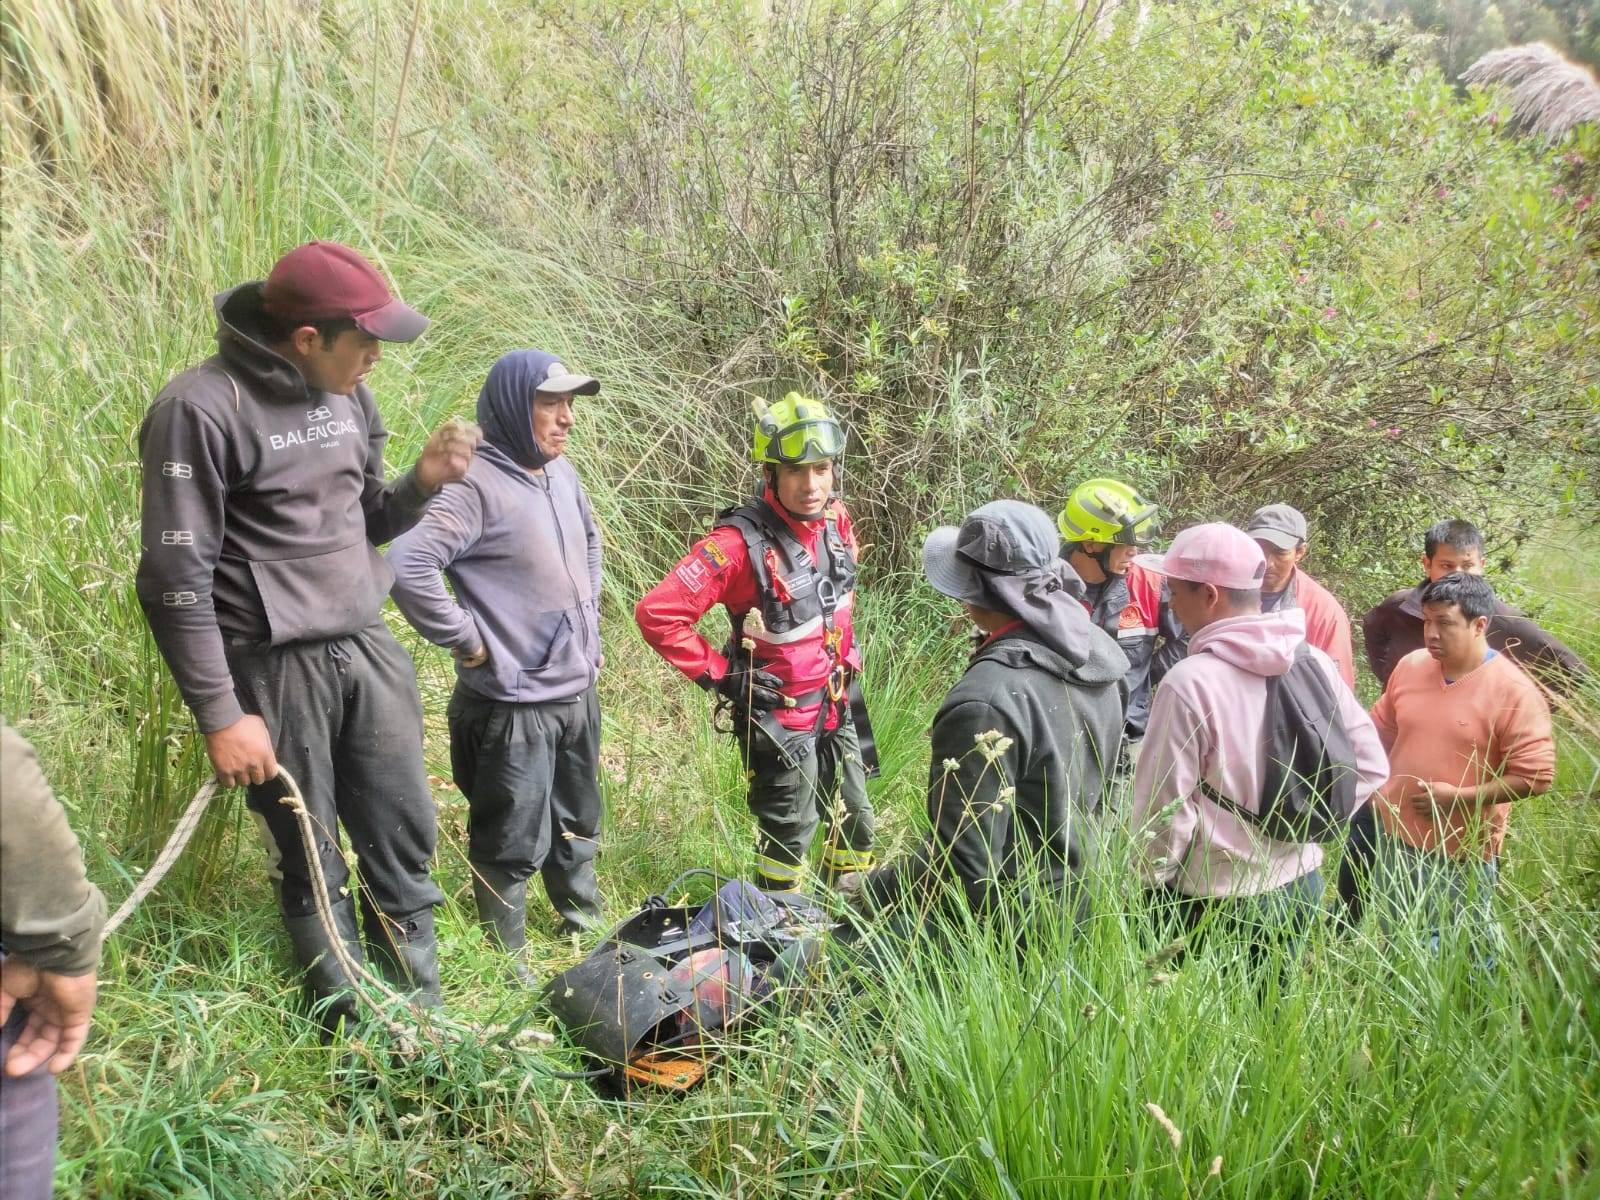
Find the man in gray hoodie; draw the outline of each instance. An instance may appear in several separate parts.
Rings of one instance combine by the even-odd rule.
[[[1125,714],[1128,660],[1114,639],[1092,623],[1081,602],[1082,580],[1060,556],[1056,525],[1043,510],[1018,501],[1000,500],[977,508],[959,527],[945,526],[930,533],[923,550],[924,571],[933,589],[960,602],[982,637],[963,676],[946,696],[933,722],[928,804],[931,835],[917,853],[872,873],[865,887],[868,906],[880,907],[950,882],[959,885],[973,911],[989,913],[1007,897],[1026,906],[1049,902],[1076,910],[1083,899],[1072,886],[1086,867],[1088,819],[1098,811],[1119,751]]]
[[[570,372],[549,353],[522,349],[494,363],[479,395],[477,414],[485,440],[464,480],[445,488],[421,521],[389,549],[396,604],[421,635],[455,654],[458,682],[448,710],[453,777],[469,801],[469,857],[480,919],[495,940],[519,957],[525,943],[525,881],[538,869],[566,931],[589,927],[601,917],[593,863],[602,813],[598,773],[600,727],[596,683],[601,662],[598,611],[601,577],[601,539],[586,495],[564,451],[574,421],[573,396],[597,394],[597,380]],[[455,598],[446,593],[442,575],[449,578]]]
[[[451,422],[433,433],[412,470],[387,482],[382,451],[388,436],[365,381],[386,342],[411,342],[428,320],[393,296],[376,268],[347,246],[313,241],[280,258],[265,282],[245,283],[216,297],[218,353],[167,383],[147,412],[139,437],[143,471],[142,547],[136,589],[154,638],[203,734],[211,762],[224,786],[249,786],[248,805],[267,837],[272,875],[286,927],[327,1028],[356,1010],[314,901],[306,847],[277,777],[281,762],[300,785],[317,836],[314,851],[333,903],[333,925],[354,958],[362,957],[338,826],[348,831],[359,862],[366,942],[384,973],[429,1006],[441,1002],[432,907],[443,898],[429,875],[437,820],[422,756],[422,713],[413,665],[379,614],[392,577],[375,547],[413,524],[439,486],[466,473],[477,431]]]

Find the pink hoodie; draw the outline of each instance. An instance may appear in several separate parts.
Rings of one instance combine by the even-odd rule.
[[[1280,842],[1265,836],[1255,825],[1208,800],[1197,789],[1202,778],[1219,793],[1254,811],[1258,807],[1266,756],[1262,734],[1265,717],[1267,677],[1285,673],[1297,645],[1305,640],[1305,612],[1290,608],[1273,613],[1225,618],[1192,635],[1187,657],[1172,668],[1157,691],[1136,772],[1130,824],[1136,832],[1148,826],[1155,836],[1140,845],[1147,882],[1169,884],[1185,895],[1199,897],[1254,895],[1278,888],[1321,866],[1321,846]],[[1363,804],[1388,776],[1388,763],[1373,723],[1328,656],[1313,646],[1310,652],[1326,672],[1340,699],[1340,715],[1356,750],[1359,800]]]

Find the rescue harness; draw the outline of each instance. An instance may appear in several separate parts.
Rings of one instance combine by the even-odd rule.
[[[809,735],[783,727],[770,711],[736,712],[732,701],[721,700],[718,708],[762,731],[786,767],[796,767],[830,731],[825,728],[830,714],[836,714],[836,729],[848,713],[855,726],[863,765],[869,779],[879,774],[879,761],[868,711],[857,674],[843,654],[844,631],[835,618],[843,600],[853,597],[858,573],[854,556],[839,531],[837,519],[830,511],[818,539],[820,565],[766,500],[758,497],[717,514],[716,526],[736,528],[743,539],[756,580],[759,601],[757,608],[730,617],[731,635],[722,652],[729,661],[761,667],[769,665],[754,658],[761,641],[779,644],[802,641],[820,633],[822,647],[830,662],[826,682],[811,691],[785,697],[791,708],[818,704],[816,723]],[[752,613],[756,614],[760,630],[747,628]]]

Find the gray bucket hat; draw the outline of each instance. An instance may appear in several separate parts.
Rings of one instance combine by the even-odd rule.
[[[1018,617],[1044,642],[1078,664],[1086,660],[1095,630],[1080,600],[1085,593],[1083,581],[1060,555],[1060,536],[1053,521],[1041,508],[1020,501],[999,499],[974,510],[959,526],[941,526],[928,535],[923,548],[924,573],[933,589],[951,598]]]
[[[929,533],[923,549],[924,572],[935,591],[961,601],[990,607],[996,599],[984,582],[986,573],[1013,575],[1042,571],[1059,558],[1060,536],[1047,514],[1035,506],[1013,500],[997,500],[979,507],[958,526],[942,526]]]

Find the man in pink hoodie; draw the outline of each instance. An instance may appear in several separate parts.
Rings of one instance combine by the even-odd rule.
[[[1261,548],[1243,530],[1217,522],[1184,530],[1165,555],[1143,555],[1136,561],[1168,577],[1173,611],[1191,636],[1188,656],[1173,667],[1156,693],[1135,780],[1131,825],[1148,836],[1139,842],[1146,882],[1176,892],[1185,924],[1192,929],[1212,908],[1253,929],[1257,946],[1271,940],[1297,941],[1320,902],[1322,850],[1317,844],[1280,842],[1266,835],[1248,816],[1258,811],[1266,768],[1265,731],[1268,678],[1285,674],[1305,636],[1305,612],[1294,608],[1262,613],[1260,593],[1267,566]],[[1357,800],[1363,804],[1387,778],[1388,764],[1375,727],[1329,657],[1313,645],[1308,652],[1327,675],[1356,756]],[[1205,795],[1207,789],[1229,802],[1226,807]]]

